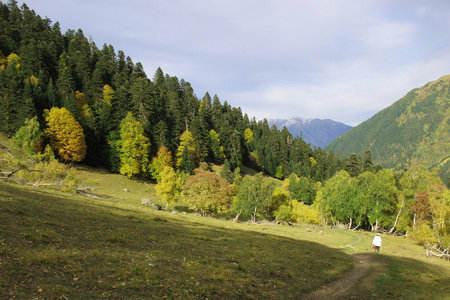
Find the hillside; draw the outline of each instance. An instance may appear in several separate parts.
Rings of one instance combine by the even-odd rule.
[[[140,198],[155,196],[152,185],[127,179],[126,177],[84,167],[79,170],[84,176],[97,179],[96,193],[106,197],[91,198],[44,188],[31,188],[0,181],[0,298],[37,299],[138,299],[142,298],[197,299],[298,299],[351,269],[353,264],[348,254],[356,253],[368,258],[372,233],[324,228],[277,226],[271,223],[255,225],[201,217],[194,214],[174,214],[169,211],[158,211],[140,204]],[[375,274],[390,280],[373,281],[368,290],[366,285],[355,285],[351,291],[361,295],[377,295],[381,297],[442,299],[448,292],[447,280],[449,269],[445,261],[423,257],[423,248],[401,237],[385,236],[382,259],[389,263],[389,269]]]
[[[147,75],[142,64],[134,61],[121,50],[116,51],[113,45],[98,47],[92,39],[85,36],[82,29],[61,32],[59,25],[46,18],[42,18],[25,5],[20,7],[13,1],[7,4],[0,3],[0,25],[5,30],[0,30],[0,120],[0,133],[10,137],[14,136],[27,120],[36,119],[39,128],[44,130],[50,127],[46,111],[53,111],[51,115],[64,111],[64,121],[71,120],[71,127],[78,129],[79,143],[74,143],[70,150],[77,152],[77,161],[92,166],[103,166],[113,173],[128,170],[134,175],[152,177],[156,176],[145,171],[150,169],[145,162],[151,162],[160,149],[168,149],[173,157],[177,157],[176,169],[189,174],[202,163],[213,165],[229,164],[231,169],[249,167],[273,176],[287,177],[292,173],[319,181],[326,180],[342,167],[341,159],[333,155],[328,155],[321,149],[313,149],[301,138],[292,137],[289,132],[271,131],[266,121],[257,121],[237,107],[233,107],[215,95],[206,92],[203,97],[198,97],[189,82],[167,74],[159,67],[151,77]],[[145,149],[132,149],[136,153],[142,153],[124,165],[121,160],[125,154],[120,152],[124,132],[131,127],[123,125],[131,122],[139,128],[139,136]],[[43,151],[51,138],[39,143]],[[66,148],[54,145],[52,149],[57,152]],[[181,139],[190,137],[187,146]],[[185,146],[190,149],[182,159]],[[311,157],[319,166],[311,166]],[[134,142],[136,147],[142,143]]]
[[[414,89],[389,107],[379,112],[371,118],[352,129],[328,145],[325,149],[336,151],[341,155],[347,156],[352,153],[363,154],[366,149],[371,150],[373,162],[381,164],[384,168],[407,168],[416,164],[422,164],[431,168],[436,167],[442,179],[448,186],[450,174],[450,74],[435,81],[428,83],[422,87]]]
[[[299,117],[295,117],[288,120],[284,119],[267,119],[269,126],[275,125],[279,129],[286,127],[294,137],[299,136],[307,143],[311,144],[312,147],[319,147],[323,148],[338,137],[352,128],[352,127],[345,124],[328,119],[307,119]]]

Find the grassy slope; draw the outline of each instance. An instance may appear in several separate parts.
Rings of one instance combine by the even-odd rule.
[[[155,198],[153,186],[133,181],[124,177],[82,169],[83,176],[98,180],[97,193],[113,197],[95,199],[45,189],[33,189],[0,182],[0,297],[61,299],[116,298],[210,298],[287,299],[298,298],[352,268],[351,258],[344,253],[368,251],[373,234],[363,232],[283,226],[239,224],[187,214],[174,214],[163,211],[155,211],[139,204],[141,198]],[[444,299],[449,293],[450,263],[435,259],[425,259],[422,248],[403,238],[385,236],[382,255],[389,261],[387,272],[381,276],[373,294],[377,296],[410,299]]]
[[[12,297],[25,298],[127,298],[169,297],[196,298],[293,298],[334,278],[342,272],[351,268],[351,260],[343,253],[311,242],[246,230],[238,225],[232,226],[231,222],[219,221],[181,214],[175,215],[165,212],[158,212],[142,206],[134,199],[93,199],[46,190],[34,190],[2,183],[0,187],[0,216],[2,220],[0,230],[0,294],[2,298]],[[318,260],[314,258],[318,255],[324,258]]]

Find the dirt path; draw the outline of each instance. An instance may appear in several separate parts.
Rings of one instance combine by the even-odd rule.
[[[371,292],[375,286],[375,280],[385,269],[386,263],[382,256],[376,253],[357,253],[352,255],[355,267],[350,273],[343,274],[339,279],[306,296],[304,299],[367,299],[371,296]]]

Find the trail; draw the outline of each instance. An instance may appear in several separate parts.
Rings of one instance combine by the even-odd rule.
[[[303,298],[307,300],[312,299],[368,299],[371,295],[371,291],[375,286],[375,279],[385,270],[386,262],[379,254],[373,253],[358,253],[351,255],[354,261],[355,268],[348,273],[344,274],[338,279],[325,286],[322,287]]]
[[[307,300],[318,299],[336,300],[347,299],[368,299],[373,296],[371,292],[374,288],[376,279],[385,271],[386,265],[386,261],[380,254],[372,252],[370,253],[366,252],[364,253],[359,253],[351,254],[354,262],[354,269],[348,273],[343,274],[336,280],[307,295],[303,299]],[[346,246],[351,246],[361,241],[361,239],[358,235],[357,240]]]

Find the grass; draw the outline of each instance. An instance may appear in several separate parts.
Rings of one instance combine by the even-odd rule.
[[[95,199],[48,189],[37,189],[0,182],[0,298],[39,299],[146,299],[150,298],[185,299],[296,299],[351,270],[354,264],[348,254],[369,251],[373,233],[304,226],[296,227],[267,224],[255,225],[201,217],[193,214],[175,214],[165,211],[157,211],[140,204],[142,197],[158,201],[151,184],[131,180],[125,177],[83,167],[78,171],[85,179],[97,185],[95,192],[109,197]],[[448,299],[450,283],[450,264],[444,260],[425,258],[423,248],[402,237],[383,236],[382,257],[388,262],[386,270],[380,275],[371,294],[384,299]]]
[[[209,298],[286,299],[298,298],[304,293],[336,278],[340,273],[350,270],[352,266],[351,259],[343,252],[312,242],[248,230],[240,223],[230,229],[231,221],[212,220],[195,216],[155,211],[130,201],[120,201],[116,198],[106,199],[92,199],[50,190],[35,189],[3,183],[0,187],[0,298],[88,299],[109,298],[177,298],[190,299]]]
[[[449,263],[443,263],[437,259],[418,260],[407,257],[398,257],[386,255],[385,257],[388,262],[387,267],[387,272],[383,274],[378,278],[375,291],[374,292],[379,298],[384,299],[388,298],[393,299],[450,299],[450,280]]]

